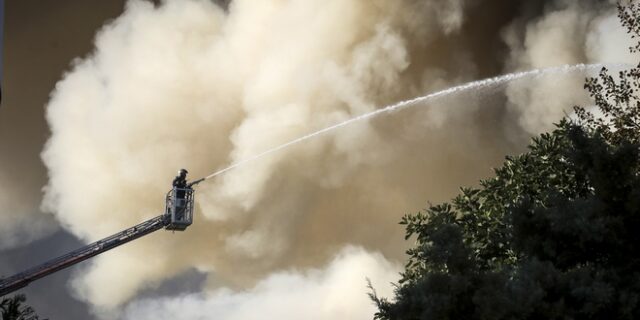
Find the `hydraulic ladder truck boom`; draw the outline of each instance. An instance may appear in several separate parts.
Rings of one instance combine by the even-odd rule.
[[[166,195],[166,209],[164,214],[148,220],[137,225],[58,257],[14,275],[0,280],[0,297],[26,286],[36,280],[86,260],[90,258],[161,229],[184,231],[193,222],[193,210],[194,190],[190,188],[174,188]]]

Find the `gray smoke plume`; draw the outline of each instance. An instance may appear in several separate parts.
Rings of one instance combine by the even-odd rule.
[[[232,320],[262,319],[266,317],[274,319],[370,319],[376,309],[365,293],[363,273],[378,280],[377,287],[386,288],[380,294],[391,295],[391,286],[387,284],[396,280],[399,267],[390,264],[381,254],[370,254],[360,249],[348,247],[339,252],[327,267],[322,269],[312,269],[301,272],[291,272],[281,271],[270,275],[257,283],[251,291],[233,291],[222,289],[205,293],[191,294],[178,297],[141,300],[127,306],[122,319],[207,319],[213,317]]]
[[[110,16],[116,16],[122,9],[124,1],[102,1],[72,0],[48,2],[26,0],[22,1],[5,1],[2,106],[0,110],[0,250],[27,245],[30,241],[50,235],[58,226],[51,214],[43,215],[39,209],[42,196],[41,188],[46,184],[46,168],[42,165],[39,155],[48,135],[48,131],[43,112],[53,85],[73,57],[84,54],[91,49],[91,39],[95,30]]]
[[[615,1],[574,1],[560,0],[548,4],[543,10],[543,16],[525,23],[517,20],[503,31],[503,36],[510,49],[509,70],[525,70],[566,64],[602,62],[636,64],[639,56],[629,53],[628,48],[634,43],[622,28],[616,15]],[[535,133],[548,129],[575,104],[590,104],[586,91],[582,89],[584,75],[574,74],[554,82],[538,81],[532,84],[515,83],[507,89],[509,108],[518,112],[520,125],[529,133]]]
[[[50,175],[44,205],[67,230],[89,242],[161,213],[164,197],[175,170],[186,166],[194,177],[200,177],[303,135],[397,101],[502,72],[584,62],[630,62],[637,57],[628,55],[611,3],[550,1],[541,6],[502,0],[493,12],[489,1],[376,1],[354,0],[233,1],[226,10],[207,0],[168,0],[158,5],[142,1],[129,1],[124,13],[97,34],[94,54],[80,61],[58,82],[46,109],[51,135],[42,156]],[[401,215],[422,209],[428,201],[441,201],[455,193],[458,186],[471,184],[488,174],[504,155],[520,150],[531,134],[546,129],[574,104],[588,101],[581,90],[583,73],[519,81],[492,91],[470,92],[344,128],[231,171],[198,187],[196,223],[183,234],[157,233],[97,258],[74,280],[75,293],[105,313],[134,298],[138,292],[193,268],[209,274],[209,284],[202,295],[139,301],[125,311],[129,318],[150,318],[148,311],[161,303],[169,315],[186,306],[215,312],[226,305],[216,299],[251,308],[265,304],[294,287],[304,287],[310,299],[339,289],[340,277],[354,277],[349,266],[364,264],[361,281],[369,275],[375,283],[387,283],[403,257],[403,230],[397,223]],[[322,314],[324,318],[356,318],[337,306],[339,312]],[[251,317],[236,308],[228,314],[228,319]],[[300,319],[299,312],[272,315]],[[338,299],[326,302],[329,309],[344,301]],[[364,281],[356,290],[366,299]],[[220,287],[250,290],[236,294]],[[271,309],[256,308],[263,319]],[[372,315],[366,307],[358,317]]]

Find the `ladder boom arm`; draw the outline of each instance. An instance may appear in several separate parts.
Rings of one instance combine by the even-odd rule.
[[[85,246],[61,256],[50,260],[44,263],[4,279],[0,279],[0,296],[10,293],[26,286],[31,282],[71,266],[136,239],[161,229],[167,225],[168,221],[166,215],[160,215],[120,232]]]

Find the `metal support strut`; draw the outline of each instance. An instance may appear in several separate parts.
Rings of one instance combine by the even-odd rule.
[[[163,228],[174,231],[183,231],[193,223],[194,196],[195,192],[191,187],[206,179],[199,179],[189,184],[187,188],[174,187],[167,193],[165,213],[164,214],[148,220],[118,233],[85,246],[66,254],[48,261],[42,264],[4,279],[0,279],[0,297],[26,286],[36,280],[86,260],[92,257],[117,247]]]
[[[0,296],[10,293],[26,286],[30,283],[36,280],[71,266],[131,241],[163,228],[169,223],[167,215],[160,215],[130,228],[85,246],[62,256],[55,258],[37,266],[4,279],[0,279]]]

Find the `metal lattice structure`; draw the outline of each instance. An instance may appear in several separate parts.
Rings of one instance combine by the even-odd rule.
[[[0,297],[26,286],[30,283],[36,280],[81,262],[163,228],[170,230],[175,230],[182,231],[192,224],[193,218],[193,210],[194,190],[190,188],[174,188],[167,195],[166,209],[164,214],[148,220],[137,225],[100,240],[34,267],[9,277],[0,280]]]
[[[165,214],[169,219],[166,229],[169,230],[175,230],[182,231],[192,224],[193,218],[194,196],[194,190],[191,188],[174,188],[168,192],[166,196],[166,209]]]

